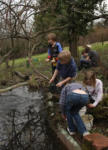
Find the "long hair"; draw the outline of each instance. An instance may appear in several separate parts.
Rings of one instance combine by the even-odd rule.
[[[93,71],[87,71],[85,74],[83,82],[86,86],[88,83],[87,81],[89,80],[90,81],[92,86],[95,87],[96,85],[96,73]]]

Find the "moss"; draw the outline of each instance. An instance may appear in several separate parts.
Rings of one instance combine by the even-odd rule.
[[[33,90],[37,90],[41,88],[47,88],[48,86],[48,81],[47,81],[41,77],[34,75],[33,74],[30,78],[29,83],[29,87],[31,90],[35,89]]]
[[[81,149],[84,150],[96,150],[94,149],[93,148],[91,144],[92,143],[90,143],[86,141],[87,142],[83,142],[81,145]]]

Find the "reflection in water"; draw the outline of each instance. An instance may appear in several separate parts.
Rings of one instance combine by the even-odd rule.
[[[12,91],[0,95],[0,149],[11,150],[49,150],[47,149],[51,150],[52,148],[51,143],[48,143],[48,138],[49,138],[46,133],[46,129],[45,122],[44,117],[45,119],[45,115],[43,116],[40,115],[40,111],[42,113],[43,105],[42,94],[41,92],[28,92],[28,91],[27,87],[22,87],[15,89]]]

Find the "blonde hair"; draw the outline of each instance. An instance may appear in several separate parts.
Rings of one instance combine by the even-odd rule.
[[[85,71],[85,76],[83,82],[86,86],[87,84],[87,80],[90,80],[91,84],[91,85],[95,87],[96,85],[96,73],[93,71],[87,71],[86,73]]]
[[[50,40],[56,41],[56,34],[54,33],[49,33],[47,37],[49,41]]]
[[[58,58],[59,60],[67,63],[70,61],[72,56],[71,55],[70,51],[64,50],[60,53],[59,52]]]

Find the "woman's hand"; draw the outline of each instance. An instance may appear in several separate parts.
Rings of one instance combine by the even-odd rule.
[[[95,106],[94,105],[90,103],[90,104],[87,105],[88,108],[94,108]]]
[[[63,84],[62,81],[56,84],[57,87],[62,87]]]

